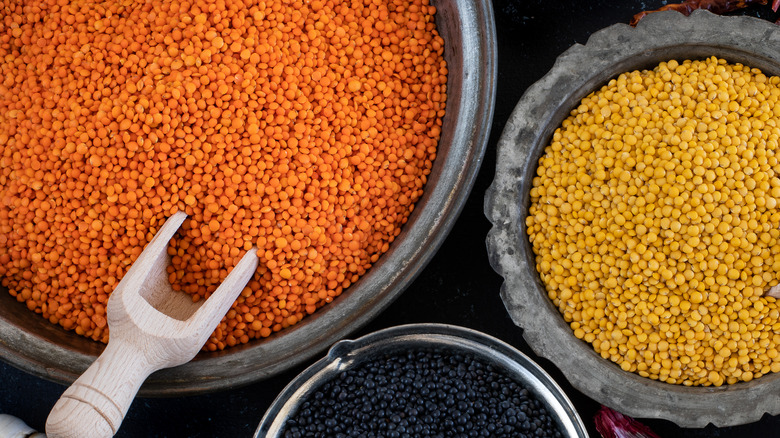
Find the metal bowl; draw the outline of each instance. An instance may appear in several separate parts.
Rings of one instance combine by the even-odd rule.
[[[668,419],[683,427],[702,427],[710,423],[721,427],[758,421],[765,412],[774,415],[780,413],[780,374],[769,374],[750,382],[717,387],[688,387],[664,383],[624,371],[595,352],[591,345],[579,340],[549,299],[535,267],[535,257],[528,238],[525,220],[530,205],[529,194],[538,161],[555,130],[584,97],[623,72],[653,67],[662,61],[673,59],[703,59],[714,55],[730,61],[762,69],[767,74],[780,75],[780,28],[772,23],[750,17],[722,17],[700,10],[687,17],[675,12],[662,12],[649,15],[635,28],[624,25],[615,25],[593,34],[585,46],[576,45],[561,55],[549,73],[526,91],[513,112],[499,141],[496,174],[485,200],[485,213],[493,225],[487,240],[491,265],[504,279],[501,293],[503,301],[515,323],[523,328],[525,338],[537,354],[552,361],[575,387],[598,402],[635,417]]]
[[[437,156],[423,195],[402,231],[390,248],[361,279],[346,290],[336,300],[294,326],[264,339],[214,353],[200,353],[193,361],[179,367],[159,371],[150,376],[139,391],[143,396],[196,394],[247,384],[273,375],[304,362],[372,319],[391,303],[417,276],[432,257],[454,224],[468,196],[482,161],[492,120],[495,99],[496,61],[495,26],[491,3],[478,0],[435,0],[437,29],[445,42],[445,57],[449,69],[447,106]],[[27,309],[4,290],[0,290],[0,358],[14,366],[40,377],[62,383],[71,383],[95,360],[104,346],[53,325]]]
[[[331,348],[327,355],[301,373],[284,389],[268,409],[255,433],[255,438],[272,438],[280,436],[287,419],[296,412],[301,403],[320,386],[341,373],[389,353],[416,348],[440,348],[446,351],[470,354],[494,366],[525,387],[543,404],[565,437],[588,437],[585,427],[572,404],[561,389],[545,371],[525,355],[504,342],[480,332],[456,326],[439,324],[411,324],[381,330],[352,341],[340,341]]]

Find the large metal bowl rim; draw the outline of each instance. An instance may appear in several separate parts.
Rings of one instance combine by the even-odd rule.
[[[296,325],[270,337],[215,353],[201,353],[190,363],[152,373],[138,393],[143,396],[168,396],[205,393],[243,385],[267,378],[304,362],[370,321],[398,297],[423,269],[443,242],[464,206],[482,162],[493,117],[497,68],[496,63],[495,24],[491,3],[478,0],[435,0],[437,29],[445,42],[445,58],[448,64],[447,105],[438,152],[422,197],[390,248],[359,281],[352,285],[331,303]],[[92,363],[104,347],[51,324],[29,311],[4,291],[0,289],[0,359],[31,374],[60,383],[70,384]]]

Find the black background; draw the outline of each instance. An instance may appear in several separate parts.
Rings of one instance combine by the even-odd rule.
[[[552,364],[534,355],[522,338],[522,330],[512,323],[498,295],[501,279],[490,267],[485,247],[485,238],[490,226],[483,213],[484,194],[493,179],[497,141],[512,110],[526,89],[550,69],[558,55],[575,43],[584,44],[593,32],[616,23],[628,23],[635,13],[665,5],[664,1],[612,0],[494,0],[498,50],[498,87],[494,119],[483,165],[470,197],[450,235],[431,262],[404,294],[369,325],[352,334],[352,339],[386,327],[408,323],[435,322],[459,325],[482,331],[510,343],[533,358],[552,375],[568,394],[593,437],[599,436],[593,425],[593,417],[600,404],[573,389]],[[132,405],[117,437],[251,437],[268,406],[285,385],[313,361],[265,381],[208,395],[173,398],[137,398]],[[65,387],[29,375],[0,362],[0,412],[17,416],[38,430],[43,430],[47,415]],[[661,437],[759,437],[780,435],[780,417],[765,415],[760,422],[727,428],[682,429],[667,420],[641,419]],[[756,16],[774,21],[779,17],[767,6],[754,6],[738,13]]]

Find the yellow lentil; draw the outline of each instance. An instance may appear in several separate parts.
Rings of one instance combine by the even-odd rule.
[[[759,70],[713,57],[702,61],[662,62],[652,70],[626,72],[582,100],[554,134],[539,163],[531,191],[531,205],[525,225],[536,256],[536,267],[552,300],[578,337],[592,344],[594,350],[626,371],[673,384],[715,386],[756,379],[767,373],[780,371],[778,303],[763,293],[780,280],[780,213],[775,211],[780,195],[780,170],[778,140],[780,136],[780,78],[766,76]]]

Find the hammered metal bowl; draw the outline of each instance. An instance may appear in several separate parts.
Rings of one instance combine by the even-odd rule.
[[[416,277],[432,257],[451,229],[467,198],[482,162],[493,115],[496,78],[496,31],[491,3],[478,0],[437,0],[432,3],[437,7],[436,21],[439,32],[445,42],[445,57],[449,69],[447,106],[437,156],[423,195],[402,231],[390,248],[368,272],[334,301],[303,321],[268,338],[214,353],[201,353],[191,362],[181,366],[156,372],[147,379],[139,392],[141,396],[197,394],[243,385],[269,377],[302,363],[368,322],[390,304]],[[67,385],[75,380],[101,352],[104,346],[53,325],[27,309],[3,289],[0,293],[0,358],[14,366],[34,375]]]
[[[780,75],[780,27],[766,21],[750,17],[724,17],[698,9],[688,18],[676,12],[651,13],[635,28],[620,24],[609,27],[592,35],[586,45],[575,45],[561,55],[547,75],[527,90],[515,108],[499,140],[496,174],[485,200],[485,213],[493,225],[486,242],[491,264],[504,279],[501,296],[514,322],[523,328],[524,337],[537,354],[552,361],[563,373],[573,386],[596,401],[634,417],[667,419],[682,427],[729,426],[758,421],[764,413],[780,414],[780,374],[769,374],[750,382],[718,387],[688,387],[664,383],[627,372],[595,352],[592,346],[578,339],[550,300],[535,267],[535,257],[528,238],[525,222],[530,204],[530,190],[538,161],[555,130],[583,98],[623,72],[652,68],[662,61],[705,58],[715,56],[760,69],[767,74]]]

